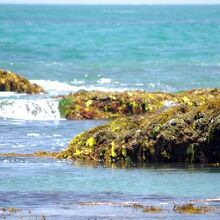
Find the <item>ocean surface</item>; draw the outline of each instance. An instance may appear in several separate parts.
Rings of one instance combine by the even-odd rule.
[[[191,88],[220,87],[220,6],[83,6],[60,6],[0,5],[0,68],[14,71],[43,86],[48,94],[30,95],[0,92],[0,153],[29,153],[37,151],[59,151],[65,148],[73,136],[92,127],[106,122],[104,121],[68,121],[60,118],[57,96],[84,89],[91,90],[97,89],[107,91],[114,90],[121,91],[129,89],[174,92]],[[125,168],[105,167],[43,158],[11,157],[0,157],[0,218],[13,219],[146,219],[200,219],[220,219],[220,170],[216,168],[177,165],[150,165],[142,167]],[[183,204],[194,201],[202,205],[211,205],[216,211],[205,215],[186,215],[174,213],[172,209],[175,204]],[[145,213],[138,209],[133,209],[123,205],[133,203],[160,206],[165,210],[161,213]],[[23,212],[5,213],[1,208],[17,207]]]

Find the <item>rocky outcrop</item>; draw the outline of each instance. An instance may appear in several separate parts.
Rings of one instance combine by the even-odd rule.
[[[150,93],[139,91],[113,92],[91,91],[92,92],[82,90],[76,93],[71,94],[63,97],[59,104],[59,108],[62,116],[68,119],[107,119],[136,114],[141,114],[149,111],[153,111],[163,106],[164,104],[164,100],[173,100],[174,98],[173,94],[163,93]]]
[[[22,93],[35,94],[44,92],[43,88],[35,84],[31,84],[28,80],[23,77],[16,74],[12,72],[4,70],[0,70],[0,91],[8,91]]]
[[[179,102],[177,106],[170,107],[169,109],[161,110],[125,118],[119,118],[80,134],[75,137],[70,143],[67,149],[58,154],[58,158],[71,158],[77,160],[90,161],[117,162],[134,162],[138,163],[147,162],[163,162],[216,163],[220,163],[220,101],[219,90],[213,90],[195,90],[176,94],[176,98]]]
[[[110,119],[125,116],[138,115],[143,114],[149,112],[154,112],[162,108],[166,108],[171,105],[182,104],[184,103],[190,106],[196,105],[200,105],[204,103],[208,100],[216,97],[220,95],[220,90],[216,89],[202,89],[198,90],[194,90],[171,94],[170,93],[156,92],[152,93],[141,91],[110,92],[93,91],[89,92],[85,90],[62,97],[59,103],[59,109],[62,117],[69,119]]]

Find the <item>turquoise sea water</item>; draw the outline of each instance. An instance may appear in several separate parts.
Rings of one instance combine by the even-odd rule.
[[[0,5],[0,68],[12,69],[23,74],[31,79],[58,81],[77,86],[117,88],[130,88],[150,90],[160,90],[173,91],[197,87],[219,87],[220,77],[220,36],[220,6],[96,6],[26,6],[22,5],[16,6]]]
[[[135,89],[173,91],[202,87],[220,87],[220,6],[56,6],[0,5],[0,68],[12,70],[43,86],[47,90],[47,95],[26,95],[0,92],[0,153],[14,152],[19,153],[28,153],[38,151],[58,151],[64,149],[74,135],[104,122],[105,121],[67,121],[60,118],[58,107],[58,100],[54,96],[76,91],[80,89],[118,90]],[[80,219],[181,219],[218,219],[220,214],[220,169],[214,168],[170,164],[162,165],[154,164],[143,167],[123,168],[105,167],[48,159],[41,159],[21,157],[0,157],[0,207],[20,207],[23,211],[11,215],[0,210],[0,218],[15,219],[45,219]],[[172,210],[174,204],[184,204],[195,200],[202,205],[208,204],[216,208],[214,213],[196,216],[176,214]],[[161,206],[166,210],[159,214],[149,214],[123,206],[123,204],[140,203],[147,205]],[[92,206],[90,202],[98,202],[98,206]]]

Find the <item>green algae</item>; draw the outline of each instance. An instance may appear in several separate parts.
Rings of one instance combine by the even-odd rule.
[[[96,142],[94,138],[95,137],[90,137],[86,142],[86,146],[91,147],[89,148],[93,148],[94,147]]]
[[[106,124],[84,132],[72,139],[67,149],[57,155],[58,158],[71,158],[77,160],[88,161],[90,160],[108,162],[115,162],[119,161],[125,163],[129,161],[137,163],[162,162],[200,163],[219,163],[220,159],[220,151],[219,147],[220,140],[219,136],[220,132],[220,98],[217,94],[214,99],[209,98],[204,102],[205,98],[196,98],[196,104],[190,105],[183,103],[158,112],[147,113],[128,117],[123,117],[112,120]],[[216,90],[206,90],[206,97],[212,97],[213,93],[219,94]],[[199,92],[193,91],[192,97]],[[200,94],[205,94],[204,89]],[[200,105],[198,100],[202,100]],[[88,140],[92,140],[90,145]]]
[[[44,93],[44,92],[43,88],[36,84],[31,84],[28,80],[21,76],[17,75],[17,74],[10,71],[2,70],[0,68],[0,91],[15,92],[22,93],[35,94],[40,93]]]
[[[70,110],[69,109],[71,108],[72,102],[71,100],[64,98],[61,100],[60,99],[59,105],[59,109],[61,117],[66,117],[64,116],[68,115]]]

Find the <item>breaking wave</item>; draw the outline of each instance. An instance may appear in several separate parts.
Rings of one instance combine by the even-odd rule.
[[[127,88],[117,88],[111,87],[105,84],[111,83],[109,79],[105,79],[104,78],[97,82],[100,84],[94,85],[72,85],[65,82],[54,81],[48,80],[29,80],[33,83],[35,83],[41,86],[51,95],[61,95],[66,94],[71,92],[75,92],[81,90],[86,90],[90,91],[94,90],[105,91],[124,91],[129,89]]]
[[[51,98],[44,98],[26,99],[22,98],[20,99],[0,99],[0,117],[6,119],[12,119],[33,120],[61,120],[61,119],[58,107],[58,100]]]
[[[62,95],[67,94],[71,92],[75,92],[81,90],[85,90],[90,91],[94,90],[105,91],[117,91],[136,90],[157,91],[161,91],[172,92],[176,91],[176,89],[168,85],[164,84],[160,82],[144,83],[139,82],[139,83],[133,82],[135,83],[128,83],[126,84],[118,82],[114,82],[114,81],[108,78],[102,78],[98,80],[93,84],[86,84],[86,82],[74,80],[69,83],[67,82],[63,82],[48,80],[29,80],[33,83],[35,83],[41,86],[51,95]]]

